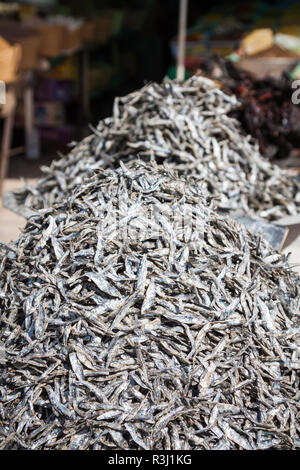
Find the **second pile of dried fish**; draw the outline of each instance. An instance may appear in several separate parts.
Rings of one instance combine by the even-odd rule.
[[[0,361],[0,449],[294,449],[300,447],[299,426],[299,328],[296,321],[299,314],[299,278],[290,270],[286,259],[230,218],[217,216],[200,195],[197,179],[179,179],[165,168],[139,162],[113,170],[100,171],[94,178],[77,187],[72,195],[63,202],[30,219],[17,242],[9,247],[2,246],[0,270],[0,339],[2,346]]]
[[[145,160],[156,159],[159,163],[166,161],[182,175],[194,174],[203,182],[202,189],[215,198],[219,209],[250,217],[257,217],[272,221],[288,215],[296,215],[300,210],[300,184],[293,180],[282,170],[263,159],[259,153],[257,145],[252,144],[250,136],[245,136],[236,120],[227,115],[238,106],[235,96],[228,96],[219,89],[214,82],[203,77],[195,76],[182,84],[166,79],[161,85],[153,83],[127,96],[115,100],[112,117],[100,121],[94,135],[87,138],[75,147],[67,157],[55,162],[48,168],[43,168],[44,174],[35,188],[30,188],[21,194],[16,195],[16,199],[21,198],[27,208],[36,209],[48,207],[64,198],[89,172],[101,167],[118,167],[120,159],[125,162],[139,157]]]

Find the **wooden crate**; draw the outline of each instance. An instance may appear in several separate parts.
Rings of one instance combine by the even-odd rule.
[[[80,48],[82,43],[82,38],[81,27],[79,27],[73,30],[71,30],[67,27],[65,27],[63,37],[63,43],[62,45],[64,50],[68,51]]]
[[[40,48],[39,52],[40,56],[49,57],[56,57],[61,54],[63,47],[63,41],[65,30],[64,26],[58,25],[48,24],[46,23],[43,27],[38,29],[41,39],[40,44]]]
[[[21,58],[22,53],[21,46],[17,44],[18,45],[9,45],[4,48],[0,48],[0,80],[4,81],[5,83],[9,83],[14,82],[17,78],[17,74],[19,69]]]
[[[51,24],[45,21],[36,18],[32,18],[25,22],[26,26],[30,27],[33,30],[39,35],[39,55],[43,57],[55,57],[61,54],[63,47],[63,43],[65,32],[65,27],[61,25]]]
[[[22,54],[20,66],[20,70],[25,71],[30,70],[36,68],[37,63],[38,59],[39,51],[40,40],[38,35],[34,35],[26,37],[19,39],[18,43],[21,47],[22,51]]]
[[[39,48],[40,39],[38,34],[30,28],[16,22],[8,20],[0,21],[0,35],[12,46],[17,44],[21,47],[22,53],[20,65],[20,69],[23,71],[34,69],[36,66],[38,58]]]

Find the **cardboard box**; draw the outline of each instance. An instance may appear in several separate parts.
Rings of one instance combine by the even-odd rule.
[[[20,63],[20,70],[25,71],[35,68],[37,64],[39,49],[40,40],[39,36],[36,32],[29,28],[16,22],[7,20],[2,20],[4,21],[0,21],[0,35],[12,46],[19,45],[22,51]]]
[[[81,33],[82,27],[78,27],[74,29],[70,29],[66,26],[64,30],[62,46],[64,51],[70,51],[75,50],[80,48],[82,44],[82,35]]]
[[[0,36],[0,80],[4,81],[5,83],[9,83],[14,82],[17,78],[20,63],[21,59],[22,50],[20,45],[11,45]]]
[[[32,18],[23,23],[28,27],[29,27],[38,34],[40,39],[39,50],[38,52],[40,56],[45,57],[54,57],[59,56],[62,52],[63,48],[63,44],[65,32],[65,27],[61,25],[51,24],[46,21],[42,20],[38,18]]]

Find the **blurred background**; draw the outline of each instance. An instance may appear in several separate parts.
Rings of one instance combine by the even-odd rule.
[[[179,0],[84,0],[29,0],[20,2],[0,2],[0,79],[7,84],[7,102],[2,112],[3,118],[13,109],[10,155],[15,158],[10,159],[7,171],[8,177],[37,177],[40,173],[40,167],[67,152],[67,145],[70,141],[79,140],[89,133],[88,124],[96,125],[99,120],[110,115],[115,96],[124,95],[150,81],[161,81],[166,74],[173,78],[176,74],[177,40]],[[200,69],[216,78],[228,78],[228,63],[243,65],[260,78],[266,75],[280,75],[286,71],[297,77],[297,66],[300,48],[299,44],[300,4],[294,1],[263,2],[211,1],[206,3],[190,0],[188,6],[185,70],[186,78]],[[264,145],[263,136],[255,135],[260,139],[261,149],[271,158],[281,151],[271,145]],[[257,37],[251,38],[241,54],[242,39],[254,31],[259,33]],[[259,121],[256,130],[252,129],[246,117],[242,116],[247,132],[258,133]],[[6,123],[1,118],[1,136]],[[297,130],[293,129],[293,138],[298,139]],[[219,57],[226,58],[226,64],[220,62]],[[250,61],[244,56],[248,50]],[[266,70],[266,57],[270,65]],[[293,116],[296,124],[298,116]],[[239,88],[240,94],[246,91]],[[238,94],[236,89],[230,89]]]
[[[114,98],[131,92],[151,81],[160,82],[166,75],[175,79],[178,48],[179,0],[29,0],[17,2],[0,1],[0,85],[5,83],[5,104],[0,92],[1,180],[5,182],[2,193],[23,184],[19,178],[34,179],[41,175],[41,168],[68,153],[70,142],[79,141],[91,132],[90,126],[96,126],[99,120],[111,115]],[[197,72],[216,80],[226,92],[236,94],[243,106],[235,112],[245,131],[257,139],[263,156],[285,167],[300,169],[300,106],[292,102],[293,82],[300,78],[300,2],[293,0],[243,2],[233,0],[204,2],[189,0],[186,24],[186,39],[184,65],[186,78]],[[2,208],[0,215],[5,222],[0,228],[2,240],[12,238],[18,224],[23,225],[23,220],[9,222],[11,215]]]

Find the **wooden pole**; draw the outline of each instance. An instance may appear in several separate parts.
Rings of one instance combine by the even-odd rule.
[[[15,111],[13,108],[5,118],[4,124],[4,128],[2,140],[1,151],[0,174],[0,196],[2,196],[3,190],[3,184],[7,174],[8,160],[10,155],[10,151],[12,135],[14,116]]]
[[[34,160],[39,158],[40,151],[39,144],[39,133],[35,126],[34,121],[34,98],[33,75],[33,71],[28,71],[25,78],[25,87],[23,93],[24,110],[25,132],[25,138],[26,158]]]
[[[185,50],[186,34],[187,16],[188,4],[188,0],[180,0],[179,16],[178,35],[178,43],[177,66],[177,79],[183,81],[185,74]]]

